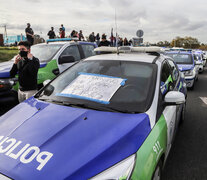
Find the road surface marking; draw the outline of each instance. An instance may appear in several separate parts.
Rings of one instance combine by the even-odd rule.
[[[200,98],[207,106],[207,97],[200,97]]]

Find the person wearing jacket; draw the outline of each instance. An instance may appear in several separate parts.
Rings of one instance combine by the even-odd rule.
[[[18,92],[18,96],[19,102],[21,102],[35,94],[37,91],[37,75],[40,64],[39,63],[39,59],[33,56],[30,51],[30,43],[27,41],[21,41],[18,43],[18,47],[19,53],[15,58],[14,63],[10,71],[10,77],[16,77],[14,76],[18,73],[19,88]]]

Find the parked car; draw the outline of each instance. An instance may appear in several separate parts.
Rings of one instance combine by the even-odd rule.
[[[188,87],[192,89],[193,89],[195,84],[196,80],[198,80],[198,66],[200,65],[199,62],[194,60],[194,57],[192,53],[191,52],[177,51],[171,51],[167,52],[166,51],[166,55],[172,58],[177,65],[180,71],[184,73],[185,77],[185,79],[187,86]]]
[[[194,58],[197,63],[196,65],[198,69],[198,72],[201,73],[203,72],[204,68],[205,62],[203,58],[203,56],[201,52],[202,51],[193,51]]]
[[[40,60],[40,68],[38,72],[38,84],[39,90],[43,86],[43,82],[48,79],[52,80],[55,77],[60,73],[76,62],[88,57],[96,54],[93,49],[97,47],[95,43],[76,41],[71,41],[71,38],[67,38],[63,39],[51,39],[44,43],[38,44],[31,46],[31,53]],[[1,107],[4,108],[5,102],[12,105],[18,103],[17,96],[18,83],[12,78],[10,78],[10,70],[13,64],[14,60],[11,61],[0,63],[0,110],[1,112]]]
[[[146,179],[159,179],[161,171],[167,159],[180,120],[184,120],[185,112],[186,86],[183,75],[172,60],[153,51],[157,48],[147,48],[146,51],[153,53],[137,53],[144,48],[131,48],[129,52],[120,50],[120,54],[105,54],[90,57],[72,66],[46,85],[34,96],[19,104],[7,113],[0,117],[0,172],[5,179],[11,178],[16,180],[57,179],[85,180],[108,179]],[[106,51],[106,47],[97,49],[97,51]],[[115,51],[109,47],[108,51]]]

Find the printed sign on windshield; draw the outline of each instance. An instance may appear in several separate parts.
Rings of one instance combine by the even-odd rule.
[[[62,96],[76,98],[89,100],[104,104],[109,104],[110,102],[109,101],[119,88],[125,84],[126,79],[104,75],[87,73],[79,73],[79,76],[75,79],[60,93],[59,93],[55,95]]]

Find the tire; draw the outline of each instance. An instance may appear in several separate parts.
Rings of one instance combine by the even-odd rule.
[[[185,120],[186,112],[186,101],[183,105],[183,107],[180,119],[180,123],[178,124],[182,124]]]
[[[195,89],[194,88],[195,82],[195,80],[192,86],[193,87],[188,88],[191,90]]]
[[[152,177],[152,180],[162,180],[162,163],[160,160],[156,167]]]

